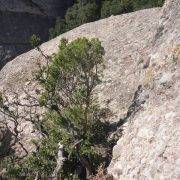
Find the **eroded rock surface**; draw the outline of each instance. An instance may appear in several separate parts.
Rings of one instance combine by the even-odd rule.
[[[119,140],[113,151],[113,158],[108,171],[117,179],[180,179],[180,143],[179,145],[180,135],[180,77],[179,75],[180,67],[180,2],[177,0],[172,1],[168,0],[166,3],[162,11],[162,15],[160,19],[159,27],[153,40],[152,49],[150,55],[150,60],[149,67],[144,72],[144,77],[142,83],[144,86],[144,91],[142,94],[146,93],[149,97],[136,114],[125,124],[123,135]]]
[[[106,52],[105,59],[104,83],[99,87],[97,88],[97,92],[101,91],[98,96],[101,101],[105,106],[109,106],[114,114],[115,122],[117,118],[124,117],[128,109],[130,103],[139,84],[138,82],[140,78],[139,72],[143,65],[143,61],[147,58],[151,40],[154,36],[158,27],[158,20],[160,16],[160,11],[159,7],[154,9],[144,10],[137,12],[123,15],[115,16],[92,23],[85,24],[54,39],[42,45],[41,48],[45,54],[50,55],[58,51],[58,46],[61,38],[65,37],[69,40],[72,40],[78,37],[87,37],[91,38],[95,37],[101,40]],[[23,54],[7,64],[0,72],[0,89],[16,90],[24,84],[32,79],[32,73],[37,67],[37,61],[41,61],[43,59],[37,50],[31,50],[30,52]],[[18,82],[18,84],[14,82]]]

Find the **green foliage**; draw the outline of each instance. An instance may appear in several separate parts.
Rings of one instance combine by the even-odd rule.
[[[40,45],[40,41],[41,41],[39,37],[34,34],[30,37],[29,43],[30,41],[31,46],[34,48],[38,47]]]
[[[149,8],[155,7],[162,6],[164,2],[164,0],[142,0],[144,1],[140,0],[136,0],[134,1],[133,2],[133,9],[136,10],[144,9]]]
[[[70,29],[72,29],[82,24],[97,20],[95,19],[98,19],[97,9],[98,7],[96,3],[94,2],[82,3],[80,0],[79,2],[74,4],[73,6],[68,9],[66,15],[65,14],[65,19],[67,24],[67,28]]]
[[[3,96],[1,92],[0,93],[0,107],[3,103]]]
[[[50,39],[51,39],[61,34],[78,26],[82,24],[97,20],[95,19],[98,19],[98,7],[95,1],[91,1],[81,2],[80,0],[67,10],[65,17],[65,19],[63,19],[57,18],[55,25],[55,27],[50,29],[49,32]]]
[[[116,15],[131,12],[142,9],[155,7],[162,6],[164,2],[164,0],[78,0],[72,7],[68,8],[68,9],[65,15],[65,19],[63,19],[57,18],[56,22],[55,27],[50,29],[49,34],[50,35],[50,39],[55,37],[78,26],[82,24],[94,21],[99,19],[108,17],[112,15]]]
[[[100,109],[97,104],[93,99],[92,94],[93,89],[100,83],[101,74],[103,67],[103,60],[104,50],[99,40],[95,39],[89,40],[85,38],[80,38],[68,44],[67,40],[63,39],[59,48],[59,52],[54,57],[52,64],[43,72],[44,76],[39,79],[42,86],[44,87],[45,91],[42,95],[41,100],[42,104],[50,109],[46,116],[46,120],[43,125],[49,136],[49,142],[54,140],[55,136],[64,146],[66,157],[70,157],[65,164],[63,174],[67,176],[70,174],[75,174],[75,169],[78,162],[80,161],[83,167],[84,165],[82,161],[83,158],[90,164],[91,170],[88,171],[94,172],[94,171],[103,160],[101,153],[96,151],[95,146],[103,145],[108,146],[109,145],[106,139],[108,130],[108,124],[101,122],[99,114]]]
[[[54,28],[50,28],[49,31],[49,37],[50,39],[54,38],[59,35],[65,32],[66,32],[66,27],[67,29],[65,20],[58,17],[56,20],[55,27]]]
[[[162,6],[164,2],[164,0],[106,0],[102,2],[101,14],[101,18],[105,18],[110,16],[112,15],[116,15],[120,14],[134,11],[142,9],[155,7]]]
[[[6,157],[3,162],[4,167],[6,167],[6,171],[9,173],[5,174],[7,173],[3,174],[5,175],[9,178],[19,177],[18,176],[20,173],[21,175],[21,167],[19,163],[20,162],[17,162],[13,156],[8,156],[10,157]]]
[[[68,43],[64,38],[61,43],[58,54],[55,55],[53,62],[43,73],[46,78],[40,78],[40,82],[46,91],[42,94],[41,103],[50,109],[48,114],[46,116],[47,121],[43,124],[50,137],[58,137],[59,141],[64,145],[65,154],[69,155],[68,167],[73,167],[63,172],[67,175],[68,174],[74,173],[76,165],[81,158],[85,158],[91,165],[92,173],[102,161],[102,154],[95,151],[95,145],[97,146],[101,144],[108,145],[108,143],[106,139],[108,130],[108,124],[101,122],[100,117],[97,115],[100,109],[97,104],[93,99],[92,94],[93,89],[101,82],[100,79],[103,66],[103,60],[104,50],[99,40],[95,39],[89,40],[85,38],[80,38],[70,43]],[[78,148],[74,146],[79,141]]]
[[[39,146],[39,150],[36,152],[34,152],[25,159],[25,165],[23,169],[23,172],[27,172],[27,176],[30,175],[34,175],[35,177],[35,173],[38,172],[41,174],[41,177],[46,177],[50,176],[54,169],[56,165],[56,158],[58,150],[58,145],[57,141],[54,140],[52,136],[51,137],[47,137],[42,139],[38,145]]]
[[[56,165],[56,161],[57,149],[58,144],[53,140],[49,138],[45,137],[47,138],[43,138],[41,141],[37,142],[34,142],[34,144],[38,145],[39,148],[38,151],[34,152],[28,156],[24,158],[20,158],[16,157],[13,155],[11,155],[4,160],[3,162],[7,172],[4,175],[10,178],[17,178],[21,176],[28,177],[28,179],[35,179],[32,177],[35,177],[37,173],[41,173],[41,177],[45,177],[47,178],[52,172]]]
[[[116,15],[120,14],[124,12],[123,5],[122,1],[120,0],[115,0],[111,1],[105,1],[102,3],[101,14],[101,18],[105,18],[110,16],[112,15]]]
[[[62,39],[59,48],[59,52],[54,56],[50,65],[41,69],[38,78],[40,84],[44,90],[39,99],[40,106],[44,106],[47,110],[42,119],[43,120],[39,120],[35,126],[43,136],[40,140],[33,140],[33,143],[36,147],[36,151],[24,158],[20,159],[11,156],[6,159],[7,163],[6,164],[7,175],[10,177],[17,177],[19,174],[29,178],[34,177],[38,174],[42,177],[50,177],[55,169],[58,151],[58,143],[62,144],[64,148],[64,155],[66,159],[60,173],[61,179],[68,178],[72,179],[78,176],[77,169],[78,163],[87,174],[93,174],[101,163],[103,163],[107,153],[103,154],[104,149],[108,150],[111,144],[107,140],[109,129],[109,123],[103,121],[101,114],[102,109],[98,106],[98,102],[93,98],[93,90],[101,81],[103,66],[103,61],[104,49],[98,39],[93,39],[89,40],[85,38],[79,38],[69,43],[66,39]]]

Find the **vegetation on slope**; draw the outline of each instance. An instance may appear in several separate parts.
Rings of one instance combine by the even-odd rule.
[[[59,47],[59,52],[52,58],[46,56],[42,54],[50,64],[45,67],[40,66],[40,69],[36,76],[39,83],[43,89],[43,91],[37,101],[39,107],[46,110],[41,119],[36,111],[34,111],[33,102],[28,106],[16,101],[12,104],[19,107],[27,106],[26,108],[32,107],[30,111],[22,117],[18,111],[19,108],[13,108],[7,106],[6,98],[0,97],[0,110],[4,115],[9,117],[11,121],[15,124],[17,135],[19,138],[18,130],[18,123],[20,119],[24,118],[24,120],[33,123],[35,130],[41,134],[41,139],[31,141],[37,149],[30,154],[26,151],[27,154],[22,158],[13,153],[8,155],[5,159],[3,164],[5,169],[5,175],[9,177],[18,177],[22,176],[31,179],[36,177],[40,178],[55,177],[75,179],[87,179],[92,175],[96,174],[99,166],[108,160],[111,149],[112,142],[108,141],[109,123],[103,120],[105,111],[99,107],[97,100],[93,96],[93,90],[101,81],[101,75],[103,68],[103,61],[104,49],[98,39],[93,39],[89,40],[85,38],[79,38],[69,44],[66,39],[62,39],[61,43]],[[37,47],[39,39],[34,36],[30,40]],[[20,143],[19,139],[15,143]]]
[[[131,12],[142,9],[155,7],[162,6],[164,2],[164,0],[77,0],[77,1],[73,6],[68,9],[65,15],[65,19],[57,18],[55,26],[49,30],[49,34],[50,38],[51,39],[59,35],[76,27],[77,27],[82,24],[94,21],[99,19],[106,18],[112,15],[116,15]]]

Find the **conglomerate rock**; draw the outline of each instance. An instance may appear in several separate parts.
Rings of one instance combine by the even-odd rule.
[[[137,113],[125,124],[123,135],[119,140],[113,151],[113,157],[109,169],[109,173],[114,175],[115,179],[179,179],[180,177],[180,123],[180,47],[180,1],[176,0],[168,0],[162,10],[162,14],[159,23],[159,27],[155,36],[152,42],[152,49],[150,52],[149,66],[144,72],[143,79],[141,83],[144,88],[144,93],[148,94],[148,98]]]

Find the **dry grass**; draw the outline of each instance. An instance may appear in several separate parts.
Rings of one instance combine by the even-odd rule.
[[[173,50],[173,59],[176,63],[177,61],[178,66],[180,63],[180,45],[177,45]]]
[[[146,71],[144,79],[144,87],[148,88],[149,89],[153,88],[153,71],[152,67],[149,67]]]
[[[106,174],[105,170],[104,165],[100,165],[98,169],[97,174],[95,176],[91,176],[90,179],[91,180],[113,180],[113,177],[110,175]]]

